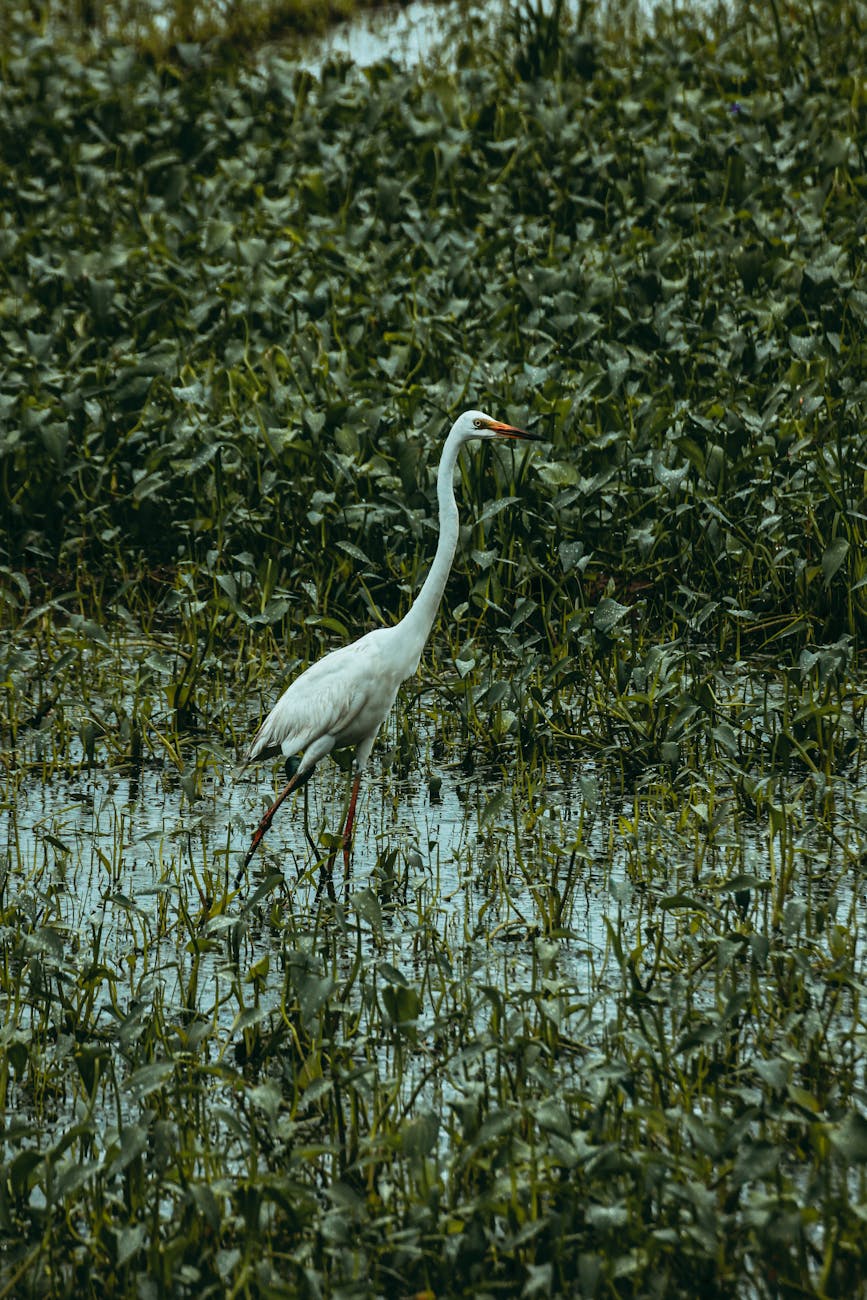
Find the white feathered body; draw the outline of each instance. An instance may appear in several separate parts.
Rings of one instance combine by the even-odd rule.
[[[319,760],[336,748],[354,747],[357,769],[365,767],[377,733],[394,703],[401,682],[416,671],[439,606],[456,549],[459,525],[453,482],[459,450],[470,439],[503,436],[534,437],[477,411],[467,411],[454,422],[443,449],[437,477],[439,538],[433,562],[424,583],[408,613],[395,627],[376,629],[314,663],[289,685],[257,732],[244,763],[284,754],[287,758],[303,753],[295,777],[309,773]]]
[[[301,776],[335,748],[355,747],[357,767],[364,768],[378,731],[393,706],[401,682],[416,669],[419,655],[401,653],[400,626],[376,629],[348,645],[338,648],[310,666],[289,685],[259,729],[245,759],[250,762],[269,758],[281,753],[287,758],[304,751],[298,770]]]

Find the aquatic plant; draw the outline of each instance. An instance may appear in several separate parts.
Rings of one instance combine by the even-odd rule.
[[[458,33],[451,64],[415,70],[331,64],[315,79],[281,56],[242,58],[225,43],[164,49],[160,58],[119,43],[59,46],[10,9],[0,55],[0,493],[2,498],[0,976],[0,1292],[10,1295],[369,1295],[855,1296],[865,1292],[864,886],[864,308],[864,5],[830,0],[708,18],[658,14],[647,32],[523,6],[491,35]],[[435,496],[426,462],[448,414],[473,399],[545,435],[544,455],[468,459],[461,488],[466,521],[429,663],[386,728],[361,816],[353,873],[324,887],[316,865],[340,819],[342,774],[327,769],[268,847],[243,894],[230,887],[261,795],[228,779],[236,754],[285,677],[357,628],[395,620],[408,606],[430,555]]]

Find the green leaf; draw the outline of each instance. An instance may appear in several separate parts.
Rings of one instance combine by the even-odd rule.
[[[296,984],[300,1011],[303,1022],[308,1028],[312,1026],[318,1014],[331,997],[337,986],[336,982],[331,976],[320,976],[313,972],[303,971],[298,974]]]
[[[593,629],[608,636],[618,624],[630,614],[630,606],[620,604],[612,598],[605,596],[599,602],[593,615]]]
[[[369,887],[350,895],[350,902],[359,918],[367,922],[377,935],[382,932],[382,911],[379,900]]]
[[[204,236],[204,248],[207,255],[211,256],[216,252],[222,249],[231,238],[234,232],[234,226],[232,222],[224,219],[211,218],[205,223]]]
[[[848,1163],[861,1165],[867,1163],[867,1119],[860,1111],[852,1109],[831,1133],[831,1141],[839,1153]]]
[[[439,1131],[439,1119],[435,1113],[425,1109],[403,1127],[401,1141],[404,1152],[409,1158],[417,1160],[427,1157],[435,1148]]]
[[[125,1090],[135,1094],[139,1099],[143,1099],[169,1082],[174,1072],[174,1067],[172,1061],[157,1061],[142,1066],[135,1070],[125,1082]]]
[[[824,552],[822,558],[822,569],[825,587],[829,587],[835,575],[845,560],[850,548],[848,540],[844,537],[838,535],[829,545]]]
[[[117,1231],[117,1248],[116,1263],[119,1268],[123,1267],[142,1247],[146,1241],[147,1233],[144,1225],[139,1224],[125,1225]]]

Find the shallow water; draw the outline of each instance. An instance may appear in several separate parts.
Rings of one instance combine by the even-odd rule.
[[[215,1025],[223,1054],[237,1043],[239,973],[265,962],[272,972],[258,991],[257,1016],[279,1011],[285,961],[308,961],[327,974],[321,955],[322,926],[328,927],[335,974],[346,976],[360,955],[383,980],[404,980],[409,987],[438,976],[451,997],[453,978],[517,995],[538,993],[539,944],[546,926],[537,906],[548,878],[566,878],[574,842],[580,841],[581,884],[555,941],[558,971],[550,996],[568,995],[574,1007],[599,999],[607,944],[605,918],[612,905],[608,848],[617,814],[588,814],[579,792],[554,774],[531,828],[526,825],[500,770],[465,773],[458,764],[437,765],[440,787],[434,797],[418,771],[398,780],[384,751],[374,755],[359,803],[356,838],[349,877],[339,855],[332,879],[322,875],[303,823],[317,842],[339,824],[346,797],[346,776],[331,762],[322,763],[310,785],[282,808],[236,894],[214,901],[230,885],[271,789],[272,767],[247,772],[237,783],[219,771],[207,774],[199,797],[188,800],[172,767],[149,763],[133,774],[96,767],[49,771],[23,781],[1,810],[0,851],[10,864],[5,898],[22,917],[35,967],[70,988],[86,985],[95,966],[108,973],[96,982],[91,1025],[122,1037],[143,1007],[181,1026],[200,1017]],[[400,1092],[444,1105],[456,1087],[445,1075],[420,1083],[419,1064],[403,1073]],[[72,1110],[58,1103],[52,1124],[59,1132],[74,1121]],[[58,1052],[69,1051],[59,1003],[50,1013],[58,1022]],[[425,1033],[436,1018],[430,1005],[419,1008],[418,1032]],[[134,1118],[137,1092],[134,1073],[123,1113]],[[43,1007],[37,998],[25,1019],[34,1030]],[[475,1012],[480,1027],[490,1008],[483,998]],[[363,984],[351,992],[349,1006],[363,998]],[[269,923],[273,907],[286,931]],[[382,1046],[382,1069],[387,1074],[389,1049]],[[0,998],[14,1023],[10,1001]]]
[[[361,13],[351,20],[337,24],[321,38],[311,38],[292,46],[301,66],[316,74],[330,59],[347,59],[362,67],[390,58],[408,67],[441,56],[443,40],[449,29],[460,17],[459,6],[433,3],[429,0],[413,0],[407,6],[388,6],[366,13]]]
[[[516,840],[516,794],[504,786],[504,772],[478,770],[467,776],[459,764],[437,766],[439,788],[434,794],[419,773],[401,780],[374,758],[361,788],[350,876],[344,877],[340,855],[333,885],[344,897],[388,877],[398,877],[407,898],[420,891],[431,897],[447,931],[472,935],[482,916],[486,932],[534,931],[538,921],[531,891],[550,872],[563,872],[575,838],[573,823],[581,820],[580,846],[587,903],[579,945],[603,951],[601,921],[588,901],[610,884],[611,868],[595,869],[608,858],[606,844],[616,810],[589,816],[580,788],[553,773],[532,829],[522,826]],[[278,789],[282,771],[273,765],[246,771],[238,781],[218,773],[206,775],[200,797],[188,800],[173,769],[150,763],[134,774],[95,766],[56,771],[24,782],[2,811],[2,828],[13,880],[23,888],[58,884],[66,894],[63,921],[72,930],[88,925],[117,892],[136,907],[160,888],[191,882],[195,873],[209,870],[231,884],[275,778]],[[309,785],[281,809],[230,906],[239,912],[256,883],[277,873],[284,879],[287,903],[298,915],[313,905],[322,886],[315,851],[305,834],[304,819],[323,856],[328,835],[338,829],[345,803],[347,779],[334,763],[324,762]],[[585,763],[581,775],[595,790],[595,777]]]
[[[577,743],[554,759],[524,760],[510,751],[499,764],[472,764],[454,735],[435,736],[430,720],[399,701],[370,762],[360,796],[351,871],[345,876],[340,853],[332,877],[320,869],[345,808],[348,778],[330,759],[280,812],[236,892],[232,886],[252,832],[283,775],[278,764],[249,769],[235,781],[232,762],[193,736],[179,738],[187,769],[153,757],[136,768],[110,765],[98,739],[90,767],[75,733],[66,736],[65,762],[55,761],[59,737],[51,718],[23,736],[15,759],[30,767],[7,766],[0,810],[0,854],[7,863],[5,948],[28,989],[12,980],[0,1008],[12,1038],[54,1024],[58,1074],[71,1047],[63,996],[86,1004],[89,1027],[122,1043],[147,1016],[169,1024],[180,1045],[197,1024],[211,1026],[215,1067],[235,1057],[245,1028],[282,1014],[288,965],[313,992],[337,979],[361,1026],[384,987],[419,992],[413,1023],[419,1046],[398,1069],[400,1096],[439,1115],[457,1099],[499,1005],[534,1006],[575,1043],[576,1068],[608,1070],[605,1035],[630,989],[663,1000],[689,974],[690,1015],[718,1014],[722,978],[706,960],[707,947],[786,933],[795,944],[857,914],[863,884],[857,864],[867,856],[867,797],[842,774],[824,787],[802,773],[773,779],[774,817],[752,817],[723,784],[709,797],[708,773],[648,768],[627,789],[611,763],[591,758]],[[259,708],[256,700],[214,701],[214,717],[244,737]],[[440,1068],[424,1037],[442,1044],[442,1023],[463,1026],[453,1051],[470,1042],[459,1069]],[[359,1029],[357,1051],[386,1079],[394,1075],[395,1042],[369,1041]],[[75,1120],[65,1090],[49,1122],[58,1132]],[[134,1118],[141,1097],[134,1069],[121,1110]],[[91,696],[82,713],[109,717],[118,709]],[[662,935],[669,969],[645,957]],[[736,899],[727,882],[746,875],[756,883]],[[412,737],[401,775],[398,736]],[[45,1003],[46,981],[70,992]],[[829,798],[835,811],[830,832],[824,813]],[[15,1104],[27,1115],[31,1099],[21,1094]],[[126,664],[130,654],[118,646],[115,663]],[[751,691],[748,679],[737,688],[743,702]]]
[[[486,963],[496,965],[507,949],[512,966],[531,965],[533,939],[550,927],[541,897],[548,886],[573,888],[558,940],[565,971],[576,988],[588,991],[606,957],[606,922],[637,903],[651,879],[653,899],[711,887],[742,870],[772,880],[774,844],[765,825],[745,819],[730,800],[709,811],[698,787],[675,802],[656,799],[651,772],[642,788],[625,795],[584,755],[550,766],[530,798],[511,765],[465,772],[460,763],[422,761],[406,778],[396,776],[391,749],[378,747],[362,785],[350,874],[345,877],[340,854],[328,891],[344,905],[367,891],[384,905],[384,931],[394,965],[408,958],[413,919],[423,915],[451,946],[478,947]],[[7,891],[53,893],[61,926],[70,935],[101,923],[107,956],[122,962],[138,931],[129,919],[139,908],[146,919],[155,896],[175,893],[205,910],[217,887],[231,886],[257,820],[283,774],[274,764],[246,771],[239,780],[209,764],[197,797],[188,799],[174,767],[151,762],[134,773],[100,766],[46,769],[8,786],[0,823],[0,849],[10,866]],[[325,878],[318,866],[345,810],[347,778],[332,761],[325,761],[307,787],[284,805],[223,916],[240,916],[258,885],[269,880],[300,927],[317,912]],[[817,824],[796,781],[790,792],[801,889],[830,884],[860,852],[859,835],[865,836],[865,801],[856,788],[842,784],[844,830],[829,838]],[[433,795],[421,769],[435,770],[439,788]],[[430,755],[430,737],[421,736],[420,752]]]
[[[405,66],[450,60],[455,38],[467,29],[504,21],[515,8],[498,0],[468,11],[465,1],[444,3],[433,0],[414,0],[406,5],[385,5],[334,25],[324,36],[285,44],[284,49],[290,51],[300,66],[316,74],[331,59],[347,59],[362,68],[389,58]],[[652,22],[655,10],[670,11],[683,8],[698,13],[712,13],[722,0],[694,0],[688,5],[674,4],[669,0],[617,0],[598,8],[624,21]],[[543,11],[550,6],[542,4]]]

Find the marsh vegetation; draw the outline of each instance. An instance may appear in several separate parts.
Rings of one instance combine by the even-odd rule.
[[[854,1296],[867,1289],[867,1078],[865,1074],[865,562],[865,6],[820,0],[702,17],[660,14],[646,31],[519,5],[491,28],[456,33],[447,66],[327,64],[316,77],[277,52],[251,58],[217,41],[147,51],[116,40],[62,47],[7,10],[0,64],[0,448],[3,730],[0,882],[0,1295]],[[230,885],[278,771],[232,777],[236,757],[291,673],[345,638],[402,615],[435,546],[434,466],[452,413],[472,404],[544,434],[539,449],[466,454],[459,481],[463,535],[438,626],[376,749],[359,815],[353,871],[324,889],[318,865],[340,823],[347,777],[331,763],[280,817],[240,891]]]

